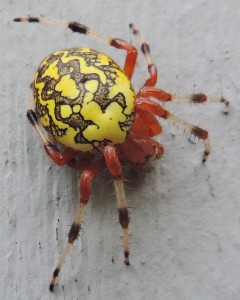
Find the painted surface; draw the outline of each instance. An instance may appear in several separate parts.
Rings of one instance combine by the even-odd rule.
[[[1,73],[0,93],[1,105],[1,159],[0,260],[1,266],[0,299],[117,299],[212,300],[239,299],[240,256],[239,221],[239,172],[240,166],[239,79],[240,43],[237,22],[239,18],[239,0],[158,1],[150,0],[139,5],[139,1],[67,1],[48,1],[18,1],[12,0],[1,5]],[[42,59],[57,50],[75,47],[87,47],[109,54],[121,67],[124,60],[124,52],[57,27],[12,23],[13,18],[27,15],[40,16],[79,21],[105,34],[135,42],[127,25],[133,21],[149,42],[154,61],[158,67],[159,75],[158,87],[174,92],[190,93],[197,92],[223,96],[231,101],[229,116],[222,115],[222,105],[168,105],[169,110],[186,118],[209,131],[212,144],[212,152],[206,165],[201,164],[202,144],[197,141],[189,142],[185,134],[164,122],[160,142],[165,146],[165,153],[154,169],[144,174],[125,169],[124,177],[129,180],[127,192],[131,209],[131,248],[132,266],[126,267],[123,262],[121,234],[111,180],[107,172],[98,177],[93,186],[93,193],[85,218],[84,231],[74,246],[71,257],[66,262],[54,295],[50,294],[48,288],[54,265],[66,241],[66,237],[78,199],[78,173],[70,168],[61,168],[53,164],[45,154],[41,143],[26,118],[28,88]],[[138,66],[133,78],[133,85],[136,92],[148,75],[143,57],[139,55]]]

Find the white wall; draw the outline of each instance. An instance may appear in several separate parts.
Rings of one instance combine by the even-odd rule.
[[[238,0],[202,0],[96,1],[69,1],[13,0],[0,4],[1,24],[1,62],[0,100],[1,104],[1,170],[0,188],[1,192],[0,225],[0,299],[115,299],[212,300],[239,299],[240,255],[239,225],[240,215],[239,182],[240,167],[239,82],[239,62],[240,58],[239,21],[240,9]],[[134,22],[145,36],[150,44],[153,57],[159,71],[159,87],[174,92],[204,92],[214,95],[222,95],[231,101],[229,116],[222,114],[223,106],[219,104],[199,105],[168,105],[169,110],[210,131],[213,151],[206,165],[201,165],[202,142],[189,143],[187,135],[161,120],[165,132],[159,138],[165,148],[165,154],[161,160],[155,163],[155,168],[145,174],[125,173],[125,178],[129,179],[127,192],[131,209],[131,266],[127,267],[123,264],[123,254],[115,200],[109,174],[105,172],[93,183],[93,195],[86,215],[84,229],[61,273],[54,294],[48,291],[49,282],[59,254],[63,248],[78,198],[78,173],[67,167],[61,168],[53,164],[45,154],[41,144],[25,116],[27,104],[27,90],[39,63],[48,54],[60,48],[87,46],[106,52],[119,62],[123,63],[124,53],[60,28],[30,24],[13,23],[12,18],[26,15],[40,16],[79,21],[108,35],[135,42],[128,28],[129,22]],[[133,81],[136,91],[148,76],[142,55],[140,55]]]

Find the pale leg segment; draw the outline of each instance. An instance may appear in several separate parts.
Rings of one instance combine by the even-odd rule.
[[[67,256],[68,256],[73,246],[74,241],[77,237],[79,233],[84,214],[86,209],[87,203],[83,202],[80,202],[80,205],[77,207],[76,212],[74,219],[73,224],[69,233],[68,240],[67,244],[62,254],[59,259],[58,263],[55,270],[54,270],[51,282],[49,288],[52,292],[56,283],[56,280],[63,265]]]
[[[116,178],[118,179],[113,179],[116,195],[118,208],[119,216],[119,223],[121,224],[123,231],[123,241],[124,255],[125,259],[124,261],[126,265],[130,265],[129,258],[129,229],[128,227],[129,223],[129,219],[127,205],[128,205],[124,189],[123,182],[122,178]]]
[[[49,19],[38,17],[19,17],[14,19],[15,22],[20,22],[39,23],[51,25],[56,26],[61,26],[65,28],[69,28],[72,31],[81,34],[88,35],[94,38],[96,38],[115,48],[125,50],[127,53],[124,68],[125,72],[130,79],[132,77],[138,53],[135,47],[129,43],[121,39],[108,37],[100,33],[95,31],[88,27],[78,22],[72,21],[68,22],[66,21]]]
[[[169,121],[182,128],[184,132],[188,132],[191,136],[191,134],[203,140],[204,144],[204,152],[202,162],[206,161],[210,153],[211,149],[209,136],[207,131],[199,127],[189,123],[183,119],[173,114],[166,110],[158,103],[148,99],[141,99],[141,98],[136,100],[136,105],[137,109],[138,107],[145,110],[150,111],[156,115]]]
[[[79,234],[82,225],[83,219],[86,209],[91,193],[91,183],[92,179],[100,173],[105,166],[105,162],[102,160],[93,161],[92,164],[82,172],[80,180],[80,202],[76,209],[76,211],[72,225],[68,235],[68,241],[66,246],[61,256],[60,257],[56,267],[53,273],[52,279],[49,288],[52,292],[56,283],[56,280],[63,265],[67,256],[68,256],[73,246],[74,241],[76,240]]]
[[[129,218],[126,195],[125,194],[122,176],[122,168],[118,158],[118,156],[114,147],[112,146],[106,146],[103,150],[103,152],[107,166],[113,177],[113,179],[116,195],[118,208],[119,218],[119,223],[121,224],[123,232],[123,237],[124,257],[124,261],[126,265],[130,265],[129,258],[129,227],[128,229],[130,219]]]

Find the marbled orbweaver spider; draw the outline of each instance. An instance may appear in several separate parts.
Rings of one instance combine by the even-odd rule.
[[[66,164],[81,171],[80,184],[80,203],[76,209],[75,216],[68,237],[68,242],[55,268],[49,288],[53,291],[57,277],[68,254],[78,236],[91,191],[90,187],[92,179],[96,176],[107,166],[113,178],[117,201],[119,218],[123,233],[124,263],[129,266],[129,217],[127,201],[125,194],[122,176],[122,162],[126,161],[133,165],[144,166],[149,158],[159,159],[163,154],[164,150],[161,144],[153,139],[160,134],[162,129],[157,116],[174,123],[188,133],[204,141],[204,152],[202,162],[206,161],[210,152],[210,142],[207,131],[189,123],[165,109],[161,104],[169,101],[178,102],[201,103],[209,101],[216,101],[223,102],[228,107],[229,102],[221,97],[210,97],[203,94],[181,95],[175,95],[155,87],[157,80],[157,69],[151,57],[149,45],[134,25],[130,23],[130,29],[141,45],[141,50],[146,60],[149,76],[140,90],[136,94],[130,81],[134,71],[138,53],[137,49],[131,44],[118,38],[109,38],[77,22],[67,22],[34,17],[13,19],[18,22],[42,23],[66,27],[74,32],[98,38],[110,46],[126,51],[125,66],[122,68],[109,57],[103,53],[87,48],[73,48],[56,51],[45,58],[39,67],[30,88],[30,100],[34,102],[35,111],[30,106],[27,112],[27,117],[37,132],[43,143],[47,154],[55,163],[61,166]],[[64,152],[58,149],[57,142],[65,147]],[[42,127],[49,133],[49,139],[44,136]],[[75,158],[80,151],[82,155],[81,160]]]

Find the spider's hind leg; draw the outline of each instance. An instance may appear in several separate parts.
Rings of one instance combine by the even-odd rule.
[[[129,218],[126,195],[125,194],[122,176],[122,169],[118,156],[114,147],[109,145],[109,146],[104,147],[103,152],[107,166],[113,177],[113,179],[116,195],[118,207],[119,219],[119,223],[121,224],[123,231],[123,236],[124,258],[124,262],[127,266],[128,265],[130,264],[129,259],[129,227],[128,229],[130,219]]]
[[[56,283],[56,280],[63,265],[67,256],[68,256],[72,248],[74,242],[77,238],[79,234],[87,205],[88,201],[90,197],[91,190],[90,188],[91,182],[94,177],[101,172],[105,165],[104,160],[99,160],[94,162],[87,168],[85,168],[81,174],[80,183],[80,202],[77,207],[72,225],[68,235],[68,241],[66,246],[62,254],[59,259],[58,263],[53,273],[53,274],[49,288],[52,292]]]

